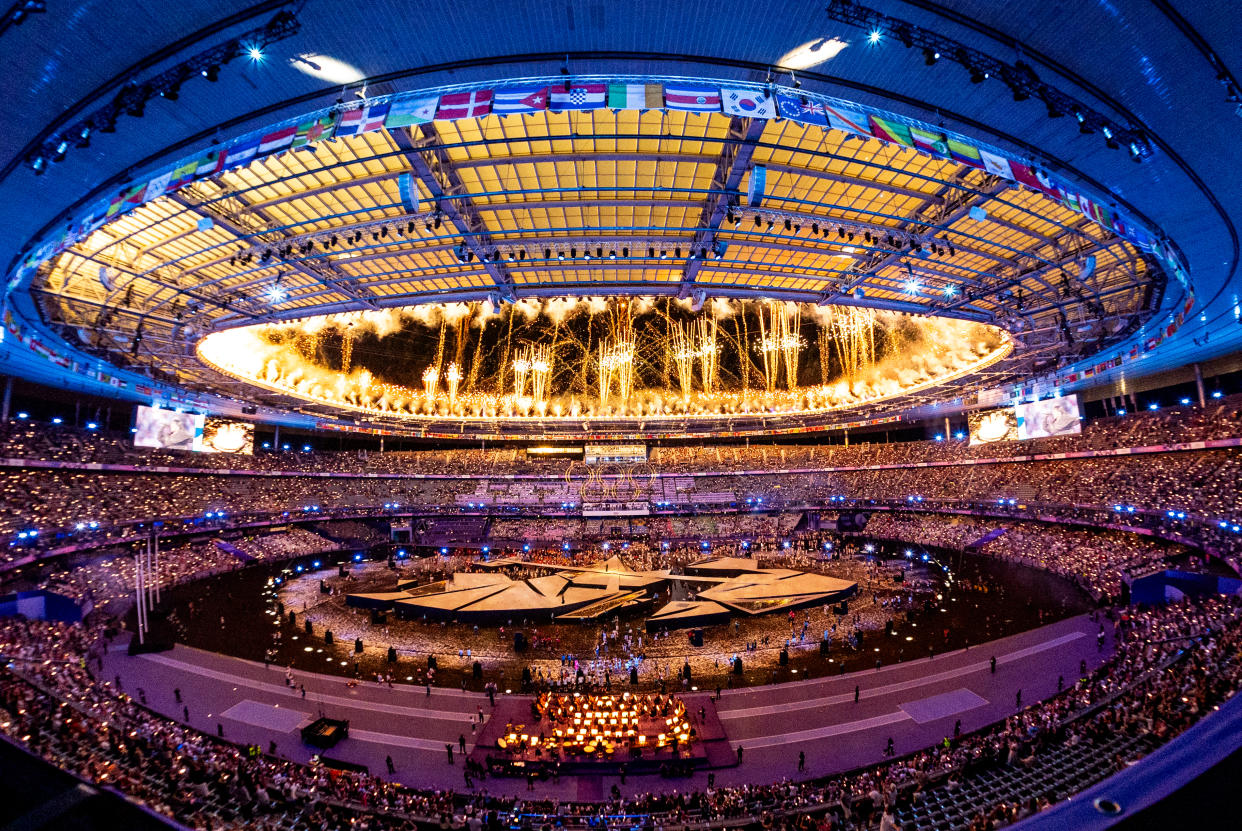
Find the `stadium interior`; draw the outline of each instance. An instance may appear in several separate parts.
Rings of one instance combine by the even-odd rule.
[[[0,139],[0,772],[0,826],[33,829],[765,829],[769,831],[963,831],[1180,827],[1187,815],[1238,824],[1231,786],[1242,768],[1242,308],[1238,301],[1242,168],[1229,162],[1242,110],[1238,20],[1212,0],[1064,4],[969,0],[764,0],[630,5],[579,0],[544,6],[476,0],[428,8],[330,0],[93,4],[15,0],[0,19],[10,117]]]

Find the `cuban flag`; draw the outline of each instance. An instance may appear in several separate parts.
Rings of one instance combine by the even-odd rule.
[[[824,105],[805,98],[781,93],[777,93],[775,97],[779,114],[783,118],[793,121],[823,126],[827,126],[828,121]]]
[[[770,119],[776,117],[776,105],[772,98],[763,91],[733,88],[721,88],[723,111],[728,114],[751,118]]]
[[[492,112],[496,114],[533,113],[546,110],[548,106],[548,91],[546,87],[509,87],[496,89],[493,94],[492,105]]]
[[[549,91],[549,107],[555,111],[565,111],[569,110],[582,111],[603,108],[606,102],[607,84],[598,84],[572,84],[567,91],[563,86],[552,87]]]
[[[665,107],[670,110],[697,112],[719,112],[721,107],[721,97],[719,88],[711,87],[683,85],[676,86],[670,85],[665,88],[664,93]]]
[[[489,114],[492,106],[492,90],[480,90],[480,91],[445,94],[440,98],[437,119],[446,120],[454,120],[468,118],[479,118]]]

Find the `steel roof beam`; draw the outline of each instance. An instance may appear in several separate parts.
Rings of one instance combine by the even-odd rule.
[[[493,245],[486,224],[452,163],[435,128],[428,123],[421,126],[423,141],[417,144],[412,140],[412,129],[394,130],[390,134],[417,178],[432,195],[438,209],[462,236],[462,244],[480,261],[503,298],[510,299],[513,295],[513,281],[505,269],[498,263],[485,259],[485,250]]]
[[[733,140],[722,143],[712,182],[712,191],[704,201],[699,226],[691,242],[691,249],[714,246],[716,233],[734,202],[740,203],[740,183],[750,168],[756,146],[767,124],[765,119],[745,119],[735,116],[731,121],[727,136]],[[679,291],[681,296],[688,297],[701,264],[701,259],[692,259],[685,265]]]
[[[170,195],[171,199],[186,208],[219,224],[238,237],[247,238],[255,235],[255,231],[248,229],[224,211],[216,204],[206,205],[198,203],[186,196],[184,191]],[[344,278],[329,274],[296,261],[286,263],[289,267],[310,278],[362,304],[375,308],[373,301],[361,294],[344,282]],[[152,308],[157,309],[172,298],[160,299]],[[177,287],[173,296],[186,292],[181,287]],[[237,291],[240,287],[227,287],[227,291]],[[272,268],[278,268],[277,264],[273,264]],[[264,314],[257,317],[268,317]]]

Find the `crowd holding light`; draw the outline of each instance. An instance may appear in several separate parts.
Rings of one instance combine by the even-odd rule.
[[[675,696],[656,694],[564,694],[544,692],[531,703],[532,715],[540,727],[507,724],[498,746],[512,754],[609,756],[620,753],[632,756],[668,748],[676,755],[698,738],[698,730],[690,723],[684,702]]]

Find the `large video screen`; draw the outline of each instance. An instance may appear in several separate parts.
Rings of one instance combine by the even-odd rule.
[[[141,406],[137,408],[136,430],[134,437],[134,446],[164,449],[187,450],[197,450],[201,444],[205,417],[200,414]]]
[[[253,455],[254,431],[254,424],[215,417],[208,417],[204,425],[200,447],[194,448],[204,452],[235,453]]]
[[[1015,411],[1011,409],[1004,409],[972,413],[968,414],[969,436],[969,445],[976,445],[1017,439],[1018,435]]]
[[[1018,437],[1023,440],[1057,435],[1080,434],[1082,430],[1077,395],[1071,395],[1018,405],[1016,410]]]

